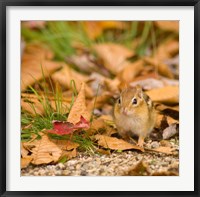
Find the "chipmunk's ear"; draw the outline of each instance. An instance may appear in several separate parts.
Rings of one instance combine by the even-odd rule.
[[[139,97],[139,98],[143,98],[143,96],[142,87],[139,85],[137,85],[136,88],[136,92]]]

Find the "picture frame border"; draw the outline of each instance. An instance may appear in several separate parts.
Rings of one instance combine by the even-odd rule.
[[[200,0],[147,0],[108,0],[110,1],[102,0],[60,0],[56,2],[52,0],[44,0],[40,1],[36,0],[0,0],[0,23],[1,27],[0,32],[0,52],[0,61],[1,59],[0,68],[0,118],[0,142],[1,146],[0,153],[0,192],[1,196],[78,196],[146,196],[161,196],[165,197],[170,196],[183,196],[187,197],[191,196],[199,196],[199,182],[200,172],[199,168],[200,164],[200,157],[199,155],[200,151],[199,122],[199,115],[200,107],[198,103],[199,97],[199,93],[200,81],[198,77],[200,77],[199,69],[200,63],[199,59],[200,49],[200,40],[199,36],[200,32]],[[83,191],[15,191],[7,191],[6,188],[6,7],[8,6],[194,6],[194,103],[195,107],[194,114],[194,182],[194,191]]]

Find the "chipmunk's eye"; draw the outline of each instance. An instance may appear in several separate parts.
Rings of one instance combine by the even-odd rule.
[[[134,105],[138,104],[137,103],[137,99],[135,98],[133,98],[132,103]]]
[[[121,104],[121,99],[119,97],[118,102],[118,104]]]

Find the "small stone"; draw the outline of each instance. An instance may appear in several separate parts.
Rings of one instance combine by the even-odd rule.
[[[151,148],[155,148],[154,149],[159,147],[159,143],[155,141],[151,143]]]
[[[60,169],[64,169],[65,167],[66,166],[62,163],[58,163],[60,164],[57,164],[59,168]]]
[[[35,176],[38,176],[39,172],[38,174],[38,171],[36,171],[32,174]]]

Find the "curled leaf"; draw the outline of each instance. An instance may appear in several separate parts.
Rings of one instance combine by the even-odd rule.
[[[49,133],[60,135],[67,135],[73,133],[73,131],[77,130],[78,129],[88,129],[89,127],[89,121],[85,120],[83,116],[82,115],[79,122],[75,124],[65,121],[53,121],[53,129],[51,130],[47,130],[48,134]]]

